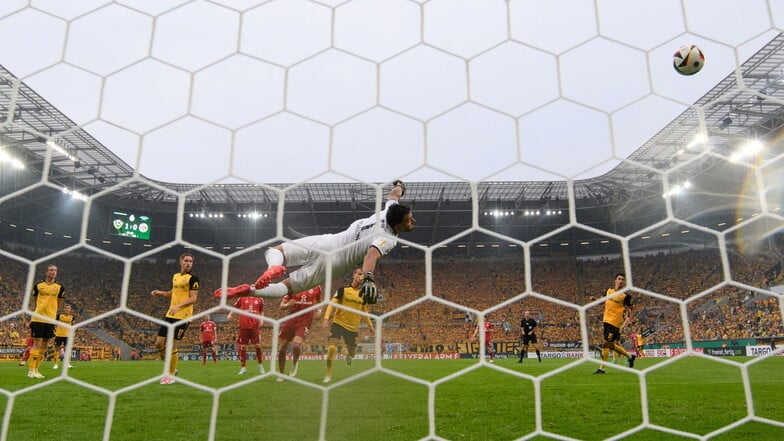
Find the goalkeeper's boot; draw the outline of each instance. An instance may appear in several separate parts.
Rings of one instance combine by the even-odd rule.
[[[250,285],[247,284],[243,284],[235,287],[228,287],[226,290],[226,297],[229,298],[248,296],[252,293],[252,289]],[[222,288],[219,288],[214,291],[214,297],[219,298],[222,296]]]
[[[298,363],[295,363],[293,366],[291,371],[290,374],[291,377],[296,377],[298,370]]]
[[[628,366],[629,368],[633,368],[634,367],[634,363],[636,359],[637,358],[635,354],[631,354],[629,358],[628,359]]]
[[[268,286],[274,280],[284,275],[286,271],[286,267],[279,265],[269,267],[257,280],[253,286],[257,289],[262,289]]]
[[[38,379],[42,379],[46,377],[44,376],[37,371],[32,371],[31,377],[32,378]]]

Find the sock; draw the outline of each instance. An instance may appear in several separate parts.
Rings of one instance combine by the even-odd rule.
[[[284,284],[280,282],[276,282],[278,283],[273,283],[264,288],[260,290],[256,289],[252,289],[252,296],[256,297],[271,298],[279,298],[285,296],[288,292],[288,287]]]
[[[262,364],[263,358],[262,351],[260,345],[257,345],[255,348],[255,353],[258,364]]]
[[[165,352],[166,350],[165,345],[161,347],[156,348],[158,349],[157,350],[160,360],[165,360],[166,353]]]
[[[535,350],[535,351],[537,355],[538,360],[541,362],[542,359],[541,358],[540,350],[538,349]]]
[[[297,365],[300,356],[302,348],[301,349],[301,345],[302,344],[294,342],[292,350],[293,360],[293,364]]]
[[[213,349],[211,350],[212,354],[213,360],[216,364],[217,362],[217,354],[215,350]]]
[[[614,348],[613,348],[616,353],[622,355],[628,359],[629,357],[630,359],[630,354],[620,345],[618,343],[614,343]]]
[[[602,349],[601,358],[603,361],[600,365],[599,369],[604,369],[605,365],[609,358],[609,348],[603,347]]]
[[[280,345],[278,353],[278,371],[281,373],[285,373],[286,355],[287,350],[287,346]]]
[[[240,347],[240,357],[241,367],[246,367],[247,355],[247,351],[245,346],[244,345]]]
[[[30,359],[29,366],[30,370],[37,371],[38,367],[40,366],[41,360],[43,356],[44,351],[37,349],[32,349],[30,353]]]
[[[284,257],[281,251],[277,249],[273,248],[269,248],[265,254],[265,258],[268,268],[274,266],[279,266],[283,265]]]
[[[173,374],[174,376],[177,369],[178,361],[178,350],[174,350],[172,353],[172,356],[170,361],[169,374],[173,376]]]
[[[528,350],[528,348],[527,346],[523,346],[523,349],[521,349],[519,359],[521,362],[526,358]]]
[[[202,363],[205,364],[207,359],[207,355],[206,350],[202,350]]]
[[[334,345],[330,345],[328,348],[327,356],[326,371],[326,376],[331,376],[332,372],[332,367],[333,361],[337,352],[337,347]]]

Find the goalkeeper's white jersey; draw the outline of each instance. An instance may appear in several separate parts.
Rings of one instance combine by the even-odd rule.
[[[345,231],[335,234],[327,234],[305,237],[288,242],[282,244],[288,267],[302,267],[290,273],[290,280],[295,293],[324,283],[325,279],[326,262],[323,253],[331,255],[332,274],[333,278],[338,277],[353,269],[363,261],[369,247],[373,246],[377,248],[382,255],[388,254],[397,244],[396,234],[386,221],[387,208],[399,202],[393,199],[387,201],[384,208],[378,216],[374,215],[354,221]]]

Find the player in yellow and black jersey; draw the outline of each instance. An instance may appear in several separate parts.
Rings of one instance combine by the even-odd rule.
[[[38,371],[50,341],[54,337],[56,316],[65,295],[65,288],[56,281],[58,270],[57,265],[49,264],[46,270],[45,279],[36,283],[33,287],[32,295],[35,300],[34,312],[38,315],[32,317],[30,327],[34,343],[30,353],[28,377],[40,379],[45,377]]]
[[[64,353],[68,340],[72,336],[70,329],[58,323],[55,330],[53,359],[54,361],[53,369],[58,369],[58,359],[65,361],[64,360]],[[68,325],[73,326],[75,319],[70,305],[64,305],[62,313],[58,313],[56,318],[58,322]],[[67,363],[68,368],[74,367],[69,363]],[[60,359],[61,351],[63,355],[63,359]]]
[[[626,280],[624,273],[619,273],[615,275],[614,288],[607,289],[603,321],[603,341],[601,357],[603,361],[599,368],[593,374],[605,374],[604,367],[609,358],[610,349],[611,350],[627,358],[628,367],[633,367],[636,356],[627,352],[619,343],[620,335],[620,330],[627,325],[633,320],[633,310],[630,294],[624,292],[618,293],[625,285]]]
[[[189,319],[193,314],[193,305],[196,303],[199,289],[199,281],[197,277],[190,273],[194,263],[194,256],[189,253],[184,253],[179,257],[180,272],[174,274],[172,278],[172,287],[170,291],[153,290],[150,295],[170,298],[169,306],[164,320],[169,323],[181,322],[174,328],[173,347],[169,367],[169,374],[161,379],[161,384],[173,384],[178,362],[178,346],[188,327],[188,322],[183,320]],[[164,360],[166,356],[166,342],[169,326],[162,325],[159,330],[155,345],[160,358]]]
[[[337,346],[342,338],[347,348],[347,364],[351,364],[356,352],[356,341],[360,325],[363,319],[371,331],[375,332],[372,322],[369,317],[350,310],[368,312],[368,308],[359,293],[359,288],[362,284],[363,276],[362,268],[357,268],[353,271],[351,285],[339,288],[332,298],[323,318],[323,323],[325,328],[330,325],[330,317],[334,314],[330,328],[330,334],[328,338],[328,345],[326,373],[323,383],[331,383],[332,365],[337,352]],[[349,309],[338,308],[333,305],[341,305]]]

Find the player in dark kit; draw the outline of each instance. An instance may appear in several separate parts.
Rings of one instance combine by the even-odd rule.
[[[53,358],[54,362],[53,369],[58,369],[58,357],[62,354],[62,361],[64,362],[65,349],[69,338],[71,338],[71,331],[67,328],[58,324],[55,329],[54,347]],[[73,326],[75,321],[75,318],[72,312],[72,307],[69,305],[64,305],[64,312],[58,313],[56,318],[58,322]],[[69,362],[67,366],[69,368],[74,368]]]
[[[620,292],[624,288],[626,280],[624,273],[617,273],[614,282],[614,287],[607,289],[604,313],[603,318],[603,339],[602,352],[601,356],[602,362],[594,374],[605,374],[605,365],[609,358],[610,350],[627,358],[628,367],[633,368],[636,357],[636,354],[629,354],[619,343],[621,330],[633,321],[633,310],[630,293]]]
[[[174,327],[173,342],[168,369],[168,374],[161,379],[161,384],[170,385],[175,383],[174,377],[178,372],[177,367],[179,359],[179,352],[178,348],[188,327],[188,320],[193,314],[194,305],[197,301],[200,284],[198,278],[191,273],[194,262],[194,256],[189,253],[182,253],[179,258],[180,271],[172,276],[172,287],[169,291],[157,290],[151,290],[151,297],[161,297],[169,299],[169,304],[164,321],[170,324],[181,323]],[[169,330],[168,325],[161,325],[158,331],[155,346],[161,360],[165,360],[167,353],[167,337]]]
[[[34,344],[30,352],[30,357],[28,365],[28,377],[38,379],[45,377],[39,372],[39,368],[46,352],[49,342],[54,336],[56,316],[65,296],[65,289],[56,279],[59,270],[56,265],[51,264],[46,267],[45,279],[36,283],[33,287],[32,296],[35,300],[35,312],[37,316],[32,317],[30,326]]]
[[[522,363],[527,356],[529,344],[533,344],[537,357],[540,363],[542,360],[540,350],[537,344],[537,337],[535,330],[537,323],[535,319],[531,318],[530,311],[525,311],[523,319],[521,321],[521,341],[522,345],[518,363]]]

